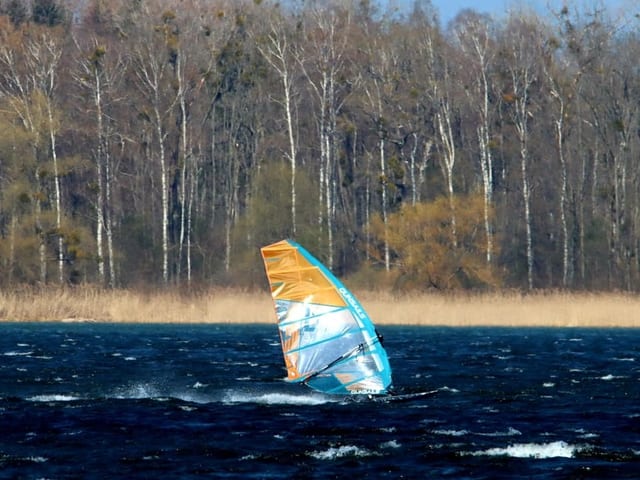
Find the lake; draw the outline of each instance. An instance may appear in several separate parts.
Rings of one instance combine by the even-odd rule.
[[[276,325],[240,325],[0,323],[0,478],[42,479],[91,478],[213,478],[237,479],[341,478],[564,479],[638,478],[640,467],[640,330],[624,329],[459,328],[380,326],[393,371],[396,396],[353,399],[316,393],[301,385],[287,383]]]

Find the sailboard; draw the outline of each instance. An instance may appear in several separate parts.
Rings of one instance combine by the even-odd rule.
[[[291,240],[283,240],[276,243],[260,248],[273,299],[287,374],[287,381],[301,383],[323,393],[350,395],[379,395],[388,393],[392,383],[390,364],[381,340],[369,316],[354,295],[318,260],[299,244]]]

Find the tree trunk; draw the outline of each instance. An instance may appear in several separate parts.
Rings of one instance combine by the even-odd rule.
[[[390,248],[388,238],[388,221],[387,178],[386,169],[385,146],[384,131],[378,131],[379,139],[379,157],[380,161],[381,189],[381,211],[384,228],[384,263],[385,269],[388,273],[390,270]]]
[[[52,110],[51,99],[47,96],[46,104],[48,123],[50,146],[53,165],[54,175],[53,181],[54,181],[55,208],[56,218],[56,226],[58,241],[58,250],[57,254],[58,264],[58,281],[61,286],[64,282],[64,243],[62,229],[62,215],[60,179],[58,161],[56,147],[56,135]]]

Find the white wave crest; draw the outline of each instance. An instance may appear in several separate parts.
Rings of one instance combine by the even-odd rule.
[[[353,445],[346,445],[338,447],[332,447],[326,450],[320,451],[314,451],[309,453],[310,456],[319,460],[332,460],[345,457],[365,457],[377,455],[376,453]]]
[[[442,429],[441,429],[436,429],[438,430],[433,430],[432,433],[439,435],[458,437],[464,436],[469,434],[469,431],[465,430]]]
[[[146,383],[139,383],[118,389],[114,394],[113,397],[117,399],[151,399],[160,397],[160,394],[157,388],[153,385]]]
[[[228,392],[223,399],[223,403],[231,404],[238,403],[252,403],[272,405],[284,404],[287,405],[309,405],[309,406],[325,404],[337,401],[325,396],[315,394],[297,395],[282,393],[258,393],[236,392]]]
[[[394,439],[380,444],[380,448],[385,449],[394,449],[399,448],[402,446],[401,445],[398,441]]]
[[[491,437],[497,437],[514,436],[518,436],[523,434],[518,430],[512,427],[510,427],[505,431],[499,431],[488,433],[478,433],[476,434],[480,436]]]
[[[535,443],[517,444],[513,444],[503,448],[493,448],[481,451],[467,453],[468,455],[477,456],[506,456],[516,458],[533,458],[537,459],[556,458],[572,458],[575,454],[578,448],[563,441],[558,441],[554,442],[539,444]]]
[[[30,456],[25,459],[34,463],[44,463],[48,461],[48,458],[40,456]]]
[[[81,398],[73,395],[57,394],[45,394],[41,395],[35,395],[27,398],[28,401],[37,402],[68,402],[80,400]]]
[[[194,391],[181,389],[169,389],[148,383],[138,383],[117,389],[110,397],[121,400],[124,399],[142,400],[149,399],[151,400],[166,401],[170,399],[174,399],[190,403],[194,403],[203,404],[212,402],[213,400],[210,396],[198,393]]]

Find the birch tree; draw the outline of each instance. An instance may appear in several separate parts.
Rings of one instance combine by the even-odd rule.
[[[99,38],[90,38],[86,47],[82,45],[76,39],[76,46],[80,54],[77,63],[77,70],[74,77],[79,86],[88,94],[95,123],[95,136],[93,140],[93,156],[95,160],[96,196],[95,204],[96,232],[96,253],[100,283],[114,288],[117,284],[115,261],[113,225],[113,185],[115,181],[113,169],[112,139],[115,133],[114,116],[109,112],[113,103],[118,101],[115,96],[126,67],[124,60],[114,48],[100,43]],[[108,266],[108,277],[105,265],[105,258]],[[106,247],[104,240],[106,234]]]
[[[177,185],[176,199],[178,214],[178,222],[177,257],[175,261],[175,279],[178,284],[181,280],[183,263],[186,263],[187,275],[187,283],[191,284],[190,218],[188,218],[190,200],[189,196],[192,191],[189,185],[191,180],[195,177],[193,171],[195,167],[191,132],[189,126],[193,97],[200,80],[194,70],[187,45],[193,46],[199,44],[192,28],[184,21],[179,20],[176,13],[172,10],[164,12],[162,31],[174,80],[177,127],[177,177],[175,181]]]
[[[342,76],[342,84],[347,83],[346,76],[345,54],[348,39],[346,32],[350,23],[350,12],[337,8],[328,8],[324,10],[315,9],[310,12],[311,22],[308,27],[307,35],[309,41],[306,47],[298,56],[298,61],[303,71],[316,102],[317,110],[315,114],[318,133],[318,149],[320,153],[319,174],[319,198],[320,210],[318,223],[325,226],[328,256],[327,263],[331,270],[334,264],[334,234],[338,184],[340,184],[340,173],[336,158],[337,154],[337,120],[345,101],[346,93],[339,80]]]
[[[400,87],[400,78],[397,72],[400,68],[401,58],[391,45],[385,42],[385,38],[382,32],[373,29],[364,37],[366,51],[365,64],[361,65],[361,78],[360,82],[363,108],[375,134],[371,136],[372,148],[367,153],[372,159],[376,159],[377,167],[375,190],[379,190],[379,209],[384,232],[387,228],[389,215],[393,202],[392,194],[394,190],[394,173],[391,168],[388,150],[397,140],[397,133],[404,122],[403,111],[394,94]],[[378,237],[382,243],[383,254],[382,259],[386,272],[390,271],[391,261],[391,253],[386,233]]]
[[[570,92],[574,91],[573,87],[566,93],[567,87],[563,88],[563,83],[561,79],[557,78],[558,74],[551,71],[552,65],[545,65],[544,71],[548,85],[550,95],[556,105],[557,111],[551,113],[555,136],[555,144],[560,170],[560,190],[559,207],[562,237],[562,284],[564,288],[568,287],[570,280],[570,271],[572,263],[570,256],[570,239],[568,223],[568,191],[569,187],[568,182],[568,171],[566,155],[566,140],[567,124],[566,120],[568,115]]]
[[[574,268],[577,272],[583,287],[588,285],[598,275],[590,275],[588,265],[588,237],[597,237],[591,232],[594,221],[599,215],[598,203],[598,194],[600,179],[599,167],[602,148],[602,139],[599,133],[598,120],[593,109],[593,99],[599,96],[602,81],[599,72],[603,71],[604,51],[610,41],[611,31],[607,31],[604,24],[599,20],[583,19],[576,13],[575,18],[568,8],[563,8],[558,17],[560,30],[559,35],[561,52],[555,57],[560,61],[555,65],[557,69],[552,71],[551,90],[555,90],[558,94],[551,94],[551,105],[561,110],[572,109],[563,117],[559,118],[559,110],[551,111],[556,119],[556,132],[558,127],[568,128],[567,121],[571,122],[575,131],[574,142],[565,140],[563,147],[563,154],[572,150],[579,163],[576,167],[576,181],[573,185],[573,193],[575,197],[577,240],[578,244]],[[598,248],[592,245],[590,255],[600,256]],[[560,84],[556,77],[565,78],[566,85]],[[570,166],[565,159],[568,175]],[[571,184],[567,175],[568,189]],[[572,255],[570,249],[565,256]]]
[[[154,26],[146,25],[148,36],[139,44],[134,52],[132,61],[136,83],[146,103],[144,107],[140,106],[142,114],[150,123],[154,136],[157,149],[154,153],[160,168],[161,221],[162,277],[163,281],[166,285],[169,280],[169,182],[170,170],[169,159],[167,155],[167,138],[169,134],[169,128],[168,123],[177,100],[177,95],[166,86],[171,77],[169,58],[171,54],[166,48],[167,17],[159,30],[161,37],[153,35]]]
[[[59,125],[59,118],[55,103],[57,76],[62,49],[55,35],[55,30],[49,31],[34,27],[32,32],[26,32],[21,49],[14,49],[13,42],[19,41],[21,31],[16,31],[0,48],[0,62],[1,68],[0,92],[8,97],[10,105],[24,128],[31,134],[34,159],[39,159],[42,151],[46,151],[52,165],[53,198],[55,217],[55,227],[57,242],[56,256],[58,267],[58,281],[61,285],[65,280],[64,269],[64,241],[62,231],[62,198],[60,172],[56,141]],[[45,190],[42,165],[38,165],[34,174],[40,191],[33,196],[36,228],[40,238],[39,254],[40,260],[40,282],[44,284],[47,280],[47,235],[42,216],[43,194]]]
[[[538,34],[538,25],[530,19],[521,19],[511,18],[505,34],[504,43],[506,67],[508,78],[508,89],[503,96],[511,106],[511,114],[517,138],[520,164],[522,198],[524,213],[525,235],[527,270],[527,286],[529,290],[533,289],[534,250],[531,205],[531,181],[529,177],[530,148],[529,141],[533,99],[531,98],[533,85],[538,79],[537,63],[540,58],[536,49],[542,42]]]
[[[265,60],[276,73],[281,83],[282,90],[280,98],[276,100],[283,108],[288,142],[288,151],[285,155],[289,161],[291,173],[290,182],[291,214],[292,233],[295,238],[297,230],[297,204],[296,183],[297,149],[296,131],[294,118],[296,106],[297,89],[295,79],[295,59],[294,52],[295,46],[292,42],[285,20],[277,15],[269,19],[265,41],[258,44],[258,49]]]
[[[617,65],[610,70],[610,75],[603,84],[601,95],[608,100],[600,103],[599,114],[601,127],[598,131],[602,137],[605,148],[604,157],[607,167],[608,182],[611,189],[609,195],[610,257],[611,276],[618,279],[611,282],[611,287],[617,286],[626,290],[630,290],[631,274],[630,270],[632,250],[628,233],[632,228],[630,211],[631,206],[632,190],[630,179],[631,174],[630,167],[632,161],[631,148],[640,116],[636,93],[640,92],[635,75],[631,73],[628,62],[626,65]]]
[[[491,145],[492,131],[492,105],[490,100],[492,89],[490,82],[495,46],[492,41],[489,21],[485,17],[468,15],[462,22],[457,25],[456,34],[460,47],[464,56],[465,72],[471,88],[467,90],[468,99],[474,112],[477,116],[476,136],[478,144],[478,157],[482,182],[484,205],[484,227],[486,234],[486,260],[489,265],[493,262],[494,246],[493,226],[490,221],[490,213],[493,207],[493,157]]]

